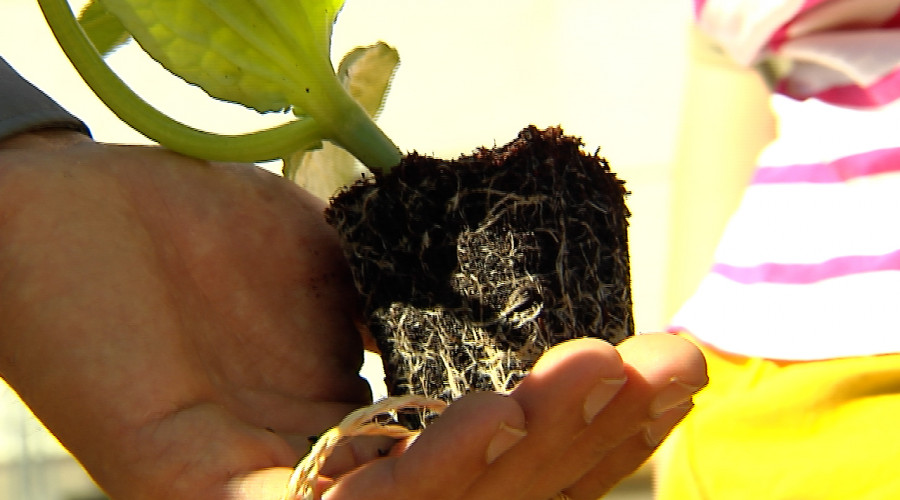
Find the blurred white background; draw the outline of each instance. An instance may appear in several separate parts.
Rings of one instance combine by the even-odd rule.
[[[526,125],[561,125],[568,134],[581,136],[592,153],[598,147],[633,193],[628,203],[633,213],[630,235],[636,327],[641,332],[665,327],[669,188],[684,84],[691,2],[664,0],[516,0],[394,0],[390,1],[348,0],[335,28],[334,61],[353,47],[383,40],[400,50],[401,64],[379,123],[403,150],[449,157],[467,153],[479,146],[507,143]],[[149,142],[110,113],[79,78],[57,46],[34,0],[0,0],[0,54],[20,73],[89,125],[97,141],[128,143]],[[87,498],[93,490],[85,480],[59,472],[54,463],[72,463],[7,388],[0,389],[0,498],[45,500]],[[133,46],[126,46],[110,58],[111,64],[136,91],[170,115],[197,127],[222,133],[256,130],[280,120],[279,116],[259,116],[233,105],[214,102],[199,90],[174,79]],[[84,2],[72,1],[76,11]]]

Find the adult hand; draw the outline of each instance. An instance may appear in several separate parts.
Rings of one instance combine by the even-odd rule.
[[[0,374],[113,498],[223,498],[228,482],[244,472],[275,466],[292,466],[308,446],[308,437],[322,432],[371,398],[368,387],[358,373],[363,351],[353,323],[355,291],[333,231],[324,221],[322,203],[285,180],[252,166],[210,164],[151,147],[102,145],[71,131],[48,131],[17,136],[0,146]]]
[[[691,396],[707,383],[704,359],[695,346],[679,337],[665,334],[635,336],[615,348],[599,339],[581,339],[561,344],[544,354],[532,371],[508,397],[485,393],[466,396],[451,405],[404,453],[374,461],[341,478],[323,497],[329,500],[419,498],[482,500],[500,499],[545,500],[552,498],[595,500],[644,463],[675,424],[692,409]]]
[[[308,436],[320,433],[369,400],[368,389],[358,373],[362,347],[353,325],[355,295],[333,231],[322,221],[322,203],[279,177],[245,165],[212,165],[155,148],[102,145],[72,132],[52,131],[22,135],[0,144],[0,374],[113,498],[281,498],[291,468],[306,450]],[[599,341],[576,341],[553,349],[510,397],[478,393],[458,401],[407,450],[375,461],[388,442],[358,442],[333,458],[326,471],[334,475],[366,464],[336,481],[325,498],[544,498],[564,489],[572,498],[592,498],[635,469],[652,451],[654,443],[688,410],[681,402],[706,381],[701,355],[687,343],[670,336],[645,336],[628,341],[617,350]],[[584,413],[600,412],[588,425]],[[675,406],[653,421],[653,413]]]

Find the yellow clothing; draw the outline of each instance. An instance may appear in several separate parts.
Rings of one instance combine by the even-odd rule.
[[[777,361],[733,355],[699,344],[708,360],[710,384],[695,397],[695,408],[666,441],[657,455],[657,499],[662,500],[712,499],[717,500],[753,499],[757,500],[900,499],[900,354],[799,362]],[[847,341],[852,343],[852,333],[848,333]]]

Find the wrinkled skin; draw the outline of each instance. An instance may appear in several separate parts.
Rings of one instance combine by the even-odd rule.
[[[309,436],[319,434],[371,397],[359,372],[363,344],[353,325],[356,298],[333,231],[322,219],[322,202],[283,179],[250,166],[205,163],[156,148],[99,144],[71,131],[43,131],[0,141],[0,374],[114,499],[278,499],[293,466],[306,450]],[[411,446],[399,442],[386,458],[377,457],[393,443],[379,438],[355,441],[334,456],[320,485],[329,499],[386,498],[546,499],[563,489],[573,499],[596,498],[650,456],[657,443],[690,408],[690,395],[706,383],[705,364],[696,348],[674,335],[645,335],[614,348],[599,340],[579,340],[553,348],[512,395],[474,394],[460,399]]]

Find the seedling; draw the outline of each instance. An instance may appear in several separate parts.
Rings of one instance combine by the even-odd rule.
[[[38,0],[41,7],[60,44],[86,82],[113,112],[135,129],[168,148],[195,157],[212,160],[252,162],[286,158],[298,152],[319,148],[325,139],[344,148],[372,170],[386,171],[398,163],[402,154],[370,117],[379,109],[386,87],[397,63],[396,52],[382,43],[350,52],[338,72],[333,69],[330,52],[332,28],[344,0],[106,0],[90,2],[77,21],[66,0]],[[219,99],[238,103],[261,112],[292,112],[296,120],[269,130],[230,136],[204,132],[169,118],[134,93],[106,64],[103,57],[132,36],[146,52],[168,70]],[[354,89],[349,77],[352,68],[365,59],[367,87]]]
[[[89,5],[78,22],[64,0],[38,0],[52,28],[81,75],[114,112],[140,132],[174,150],[204,159],[235,161],[285,160],[285,174],[329,197],[339,185],[352,183],[333,198],[325,216],[338,232],[357,287],[364,299],[364,313],[384,359],[387,385],[395,399],[355,413],[315,447],[315,453],[300,466],[287,496],[308,495],[323,456],[347,433],[383,431],[399,436],[422,429],[445,403],[476,390],[511,391],[543,352],[561,341],[590,335],[616,343],[633,333],[624,187],[602,157],[582,153],[580,139],[564,135],[561,129],[526,127],[515,140],[500,148],[483,148],[451,162],[412,153],[404,156],[373,122],[398,61],[396,51],[382,43],[352,51],[334,72],[330,60],[331,30],[342,4],[342,0],[99,0]],[[143,101],[107,67],[101,55],[131,36],[164,67],[217,98],[238,103],[261,112],[292,112],[296,119],[279,127],[237,137],[206,133],[172,120]],[[326,150],[330,158],[338,156],[342,147],[373,172],[361,178],[349,156],[335,163],[312,157],[309,150]],[[389,410],[407,430],[379,425],[372,418]]]

